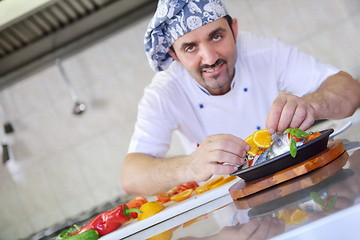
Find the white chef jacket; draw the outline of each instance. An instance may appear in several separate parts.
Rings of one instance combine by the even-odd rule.
[[[281,91],[300,96],[305,95],[316,90],[325,79],[339,71],[338,69],[332,66],[318,62],[314,57],[306,55],[294,47],[286,44],[277,39],[261,37],[245,32],[239,32],[237,46],[238,56],[235,67],[235,75],[229,92],[223,95],[213,96],[198,84],[179,63],[173,62],[167,70],[156,74],[151,84],[146,88],[138,107],[138,114],[134,132],[131,140],[128,153],[136,152],[145,153],[157,157],[165,157],[169,148],[173,131],[178,131],[182,140],[186,154],[190,154],[203,141],[206,136],[216,134],[231,134],[244,139],[256,130],[265,128],[265,122],[272,103]]]

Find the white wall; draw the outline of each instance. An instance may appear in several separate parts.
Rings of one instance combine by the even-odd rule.
[[[15,128],[15,133],[7,136],[12,143],[11,147],[15,156],[5,165],[0,164],[0,239],[16,239],[23,238],[112,199],[124,194],[119,184],[120,166],[125,155],[136,117],[137,105],[144,88],[150,81],[153,73],[147,63],[143,49],[143,35],[150,17],[147,17],[78,54],[63,61],[64,67],[80,96],[89,107],[82,117],[71,114],[73,104],[56,66],[48,67],[0,92],[0,100],[8,116]],[[249,31],[263,35],[277,37],[291,44],[297,45],[304,51],[351,73],[359,79],[360,73],[360,49],[358,45],[360,37],[360,0],[223,0],[232,16],[238,18],[240,30]],[[175,154],[182,150],[179,144],[175,144],[170,154]]]

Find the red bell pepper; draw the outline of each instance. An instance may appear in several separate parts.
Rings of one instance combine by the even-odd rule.
[[[107,234],[117,229],[123,224],[131,219],[131,213],[134,212],[141,213],[140,210],[136,209],[130,209],[125,205],[127,204],[123,204],[111,210],[106,211],[98,215],[91,221],[85,225],[77,232],[72,235],[75,235],[84,232],[90,229],[92,229],[96,230],[99,234],[99,236],[102,236]]]

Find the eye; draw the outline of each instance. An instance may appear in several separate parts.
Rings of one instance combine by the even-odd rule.
[[[195,46],[193,45],[189,45],[185,47],[184,50],[186,52],[191,52],[195,50]]]
[[[214,34],[213,40],[216,41],[217,41],[221,40],[222,36],[219,34],[215,35]]]

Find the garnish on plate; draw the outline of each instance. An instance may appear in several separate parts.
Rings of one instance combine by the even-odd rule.
[[[289,128],[284,131],[284,135],[288,133],[290,138],[290,153],[293,158],[295,158],[297,154],[297,142],[302,141],[306,138],[309,137],[310,134],[298,128]]]
[[[321,132],[309,133],[298,128],[288,128],[282,134],[278,135],[276,134],[272,135],[268,133],[267,129],[263,129],[255,131],[252,135],[249,136],[244,140],[250,145],[251,149],[247,153],[245,164],[243,165],[242,169],[248,168],[261,163],[269,160],[287,152],[290,152],[291,157],[295,158],[297,154],[297,148],[302,145],[322,135]]]

